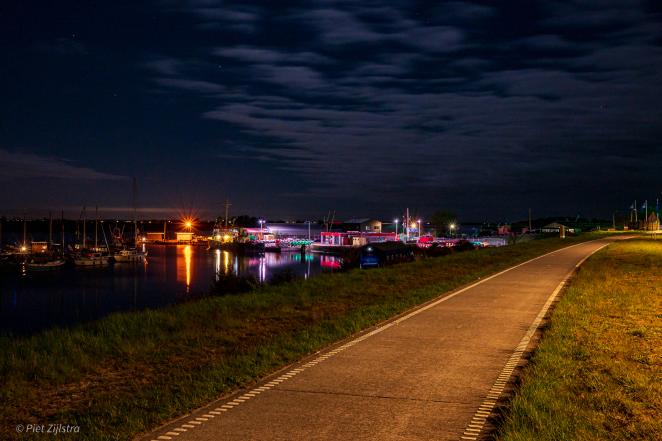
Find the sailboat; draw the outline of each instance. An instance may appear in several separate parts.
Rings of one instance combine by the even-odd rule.
[[[86,225],[87,223],[85,207],[83,207],[83,236],[82,249],[80,253],[73,258],[74,264],[81,267],[97,267],[109,265],[109,256],[103,254],[97,251],[91,251],[87,250]]]
[[[137,182],[134,176],[132,189],[133,193],[134,229],[134,236],[133,247],[125,247],[113,254],[113,258],[116,263],[140,262],[144,262],[147,254],[148,253],[138,250],[138,235],[137,212]]]

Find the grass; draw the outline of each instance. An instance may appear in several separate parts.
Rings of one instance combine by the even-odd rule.
[[[95,322],[66,329],[52,329],[30,337],[0,339],[0,439],[17,439],[15,425],[59,423],[81,426],[77,439],[125,440],[232,390],[244,386],[314,351],[452,289],[554,249],[599,236],[585,235],[566,239],[542,239],[496,249],[487,249],[422,260],[383,269],[324,275],[305,281],[295,281],[232,296],[208,298],[163,309],[115,314]],[[19,439],[31,439],[25,434]]]
[[[556,307],[550,325],[530,363],[523,372],[522,383],[513,400],[497,438],[502,441],[531,440],[549,441],[630,440],[662,440],[662,240],[634,240],[612,245],[593,256],[585,263]]]

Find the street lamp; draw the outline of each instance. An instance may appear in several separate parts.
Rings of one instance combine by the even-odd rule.
[[[422,234],[421,225],[421,219],[419,219],[417,220],[418,226],[418,231],[419,239],[420,239]]]
[[[452,222],[449,226],[450,233],[451,235],[455,234],[453,232],[456,227],[457,226],[453,223]]]
[[[186,229],[190,232],[192,231],[193,223],[193,219],[189,217],[183,219],[183,224]]]
[[[399,219],[395,218],[397,219],[394,219],[395,226],[396,238],[398,235],[398,225]]]
[[[260,225],[260,230],[263,231],[263,226],[265,222],[265,220],[262,219],[258,220],[258,221]]]

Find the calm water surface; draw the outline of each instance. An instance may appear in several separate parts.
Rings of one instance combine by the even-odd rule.
[[[235,256],[226,251],[208,251],[203,247],[181,245],[175,246],[147,245],[148,257],[145,264],[114,264],[106,268],[86,269],[68,267],[46,273],[0,272],[0,334],[28,334],[55,326],[66,326],[100,318],[112,312],[162,307],[207,293],[217,273],[251,274],[261,281],[266,283],[276,274],[287,269],[293,271],[298,277],[307,278],[325,271],[331,271],[340,265],[336,257],[316,254],[284,253],[280,254],[268,253],[263,256],[245,257]]]

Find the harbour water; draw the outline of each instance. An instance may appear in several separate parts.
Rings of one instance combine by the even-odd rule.
[[[340,263],[337,257],[317,254],[285,253],[269,253],[259,256],[236,256],[226,251],[207,250],[203,247],[184,245],[171,246],[157,245],[146,245],[148,256],[146,263],[116,264],[107,267],[86,269],[67,267],[54,271],[41,273],[15,272],[0,274],[0,335],[25,335],[56,326],[68,326],[97,319],[114,312],[162,307],[207,294],[217,274],[222,273],[232,273],[238,275],[252,275],[261,282],[268,282],[274,275],[287,270],[302,278],[312,277],[322,272],[339,268]]]

